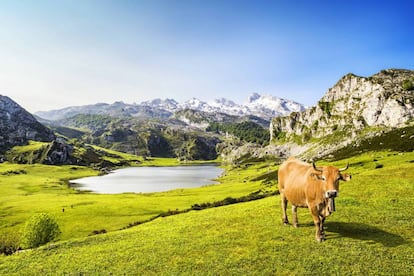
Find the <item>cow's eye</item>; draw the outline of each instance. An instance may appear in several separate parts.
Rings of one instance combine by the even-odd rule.
[[[321,177],[322,181],[326,181],[326,177],[324,176]]]

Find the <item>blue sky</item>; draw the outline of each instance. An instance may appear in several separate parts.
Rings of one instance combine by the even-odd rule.
[[[95,0],[0,0],[0,94],[9,96],[31,112],[77,105],[119,101],[131,103],[157,98],[173,98],[181,102],[194,97],[207,101],[223,97],[242,103],[253,92],[273,95],[297,101],[310,106],[314,104],[344,75],[350,72],[364,76],[369,76],[387,68],[414,69],[413,1],[313,0],[260,1],[170,0]]]

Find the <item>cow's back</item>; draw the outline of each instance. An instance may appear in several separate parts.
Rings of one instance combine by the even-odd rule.
[[[307,181],[308,173],[311,167],[309,164],[300,161],[293,157],[291,157],[280,166],[278,172],[278,184],[280,193],[283,193],[284,195],[291,204],[302,207],[307,207],[306,200],[305,190]]]

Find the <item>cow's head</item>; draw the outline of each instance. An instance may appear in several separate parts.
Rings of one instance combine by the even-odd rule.
[[[349,162],[345,168],[339,169],[333,166],[329,166],[317,167],[314,162],[312,164],[315,171],[317,171],[316,177],[321,181],[324,194],[326,198],[334,198],[338,196],[339,190],[339,180],[348,181],[351,179],[351,175],[347,174],[343,174],[340,172],[347,170],[349,166]]]

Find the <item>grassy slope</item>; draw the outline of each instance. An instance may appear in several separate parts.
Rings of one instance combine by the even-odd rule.
[[[73,157],[86,162],[90,165],[93,163],[100,163],[103,161],[111,162],[113,166],[132,166],[140,162],[142,158],[134,155],[119,152],[92,145],[88,146],[84,145],[74,145]],[[6,160],[12,161],[14,163],[30,164],[43,163],[47,157],[47,152],[50,147],[51,143],[34,141],[29,141],[28,145],[19,146],[15,146],[6,153]],[[94,150],[87,149],[87,147],[92,149]]]
[[[414,153],[399,154],[384,152],[364,155],[350,159],[353,180],[342,185],[340,197],[336,200],[337,212],[327,219],[327,242],[321,243],[314,242],[314,228],[307,210],[299,210],[300,229],[282,225],[278,196],[250,202],[183,214],[159,219],[127,230],[87,238],[75,239],[45,246],[39,249],[20,253],[10,257],[0,257],[0,274],[93,274],[112,274],[181,275],[208,274],[212,275],[281,274],[329,274],[412,275],[414,271],[414,232],[412,226],[414,215],[412,208],[414,201]]]
[[[262,188],[261,181],[243,182],[252,177],[252,172],[256,173],[267,172],[267,167],[255,166],[236,174],[225,176],[226,184],[218,185],[212,185],[200,188],[190,189],[180,189],[168,192],[147,194],[136,194],[128,193],[116,195],[102,195],[87,193],[81,193],[67,188],[66,180],[82,177],[88,175],[96,175],[97,172],[84,167],[66,166],[28,165],[10,164],[0,164],[0,186],[2,190],[0,197],[0,234],[18,232],[27,219],[35,213],[46,212],[54,216],[57,220],[62,230],[61,240],[77,237],[84,237],[96,230],[116,231],[132,223],[147,220],[169,210],[185,210],[195,204],[218,201],[230,196],[239,197],[247,195]],[[140,164],[153,166],[158,165],[175,165],[179,163],[174,159],[155,158]],[[20,170],[26,173],[14,174]]]

